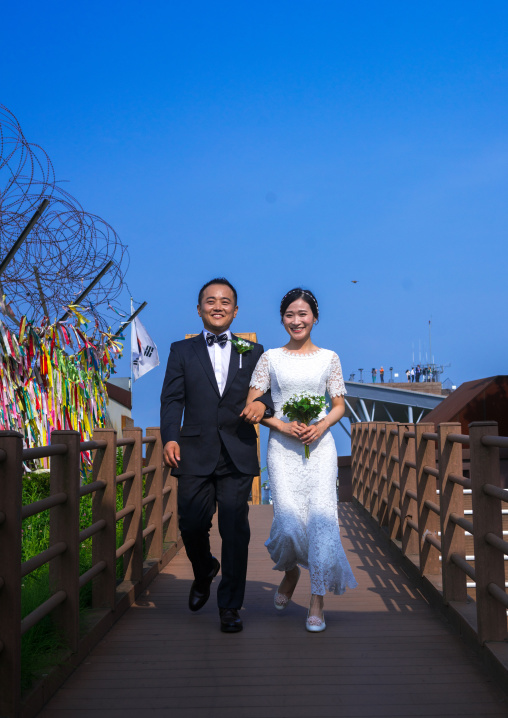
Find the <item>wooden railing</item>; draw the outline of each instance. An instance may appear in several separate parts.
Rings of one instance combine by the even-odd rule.
[[[404,424],[373,422],[352,424],[351,453],[353,477],[353,495],[371,515],[391,540],[440,594],[445,605],[465,614],[464,606],[473,603],[467,588],[468,578],[475,583],[476,617],[469,623],[481,646],[489,642],[504,642],[508,638],[507,621],[508,597],[505,586],[505,559],[508,554],[508,543],[503,537],[503,506],[508,503],[508,490],[503,488],[499,468],[499,450],[508,447],[508,437],[499,437],[496,422],[476,422],[469,425],[469,435],[461,434],[460,423],[440,424],[436,432],[433,424]],[[462,446],[469,447],[468,477],[463,474]],[[466,517],[464,511],[464,498],[470,491],[472,502],[472,516]],[[474,556],[466,556],[466,539],[470,535],[474,538]],[[504,661],[508,658],[508,645],[503,643]]]
[[[467,588],[468,578],[475,583],[476,619],[472,621],[472,628],[480,644],[506,641],[508,598],[505,586],[505,558],[508,554],[508,543],[503,537],[503,508],[508,502],[508,490],[503,488],[500,473],[499,449],[508,448],[508,437],[498,437],[497,422],[476,422],[469,425],[469,435],[462,435],[460,423],[440,424],[436,433],[434,424],[405,424],[372,422],[352,424],[352,451],[353,495],[379,524],[392,541],[441,595],[444,604],[458,610],[472,601]],[[468,477],[463,473],[462,446],[469,447]],[[474,539],[474,556],[466,556],[466,541],[470,534]],[[465,516],[464,499],[471,491],[472,515]]]
[[[148,428],[144,438],[140,428],[125,429],[121,440],[112,429],[96,429],[92,441],[81,443],[79,433],[72,431],[53,431],[50,446],[25,449],[21,434],[10,431],[0,432],[0,717],[34,716],[77,664],[146,587],[150,581],[176,552],[179,546],[177,515],[176,481],[163,466],[162,446],[159,428]],[[20,687],[21,638],[50,613],[67,648],[66,670],[59,666],[57,678],[51,672],[22,703]],[[48,549],[22,563],[22,520],[50,509],[50,537]],[[50,495],[32,504],[22,506],[22,488],[25,462],[50,457]],[[49,562],[50,597],[21,621],[22,578]],[[92,581],[92,612],[95,619],[84,634],[80,624],[79,598],[81,589]],[[93,452],[93,474],[91,482],[80,485],[81,452]],[[92,493],[92,524],[80,530],[80,498]],[[92,538],[92,566],[80,575],[80,545]],[[123,449],[123,472],[117,476],[117,449]],[[117,522],[123,523],[123,543],[117,547]],[[117,511],[117,489],[123,487],[123,508]],[[122,578],[118,579],[118,560],[122,557]]]

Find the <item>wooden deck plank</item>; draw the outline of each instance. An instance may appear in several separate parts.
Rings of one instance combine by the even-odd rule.
[[[385,552],[352,504],[340,505],[343,542],[360,587],[340,597],[327,596],[324,604],[328,629],[322,634],[309,634],[303,629],[311,586],[304,570],[292,604],[282,615],[273,610],[273,593],[281,577],[273,569],[264,545],[271,521],[271,507],[251,507],[252,534],[243,633],[231,635],[220,634],[215,600],[216,578],[209,603],[196,615],[187,610],[187,597],[193,574],[182,550],[76,671],[41,713],[41,718],[133,718],[137,716],[173,718],[310,718],[315,715],[348,718],[376,718],[404,716],[490,716],[506,718],[508,707],[505,694],[488,679],[475,656],[435,613]],[[213,542],[218,556],[219,542],[215,528]]]

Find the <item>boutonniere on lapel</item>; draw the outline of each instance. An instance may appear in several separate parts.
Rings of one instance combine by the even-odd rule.
[[[251,351],[254,347],[254,344],[239,338],[231,338],[230,340],[232,344],[236,350],[239,354],[239,368],[242,369],[242,355],[247,352]]]

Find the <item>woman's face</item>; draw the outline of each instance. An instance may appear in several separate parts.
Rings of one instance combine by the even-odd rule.
[[[290,304],[287,308],[282,318],[284,327],[292,339],[299,341],[303,341],[309,337],[312,329],[315,322],[315,318],[309,305],[303,298],[299,298]]]

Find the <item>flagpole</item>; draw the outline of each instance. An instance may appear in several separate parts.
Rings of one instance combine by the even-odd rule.
[[[131,405],[132,407],[133,387],[133,373],[132,352],[132,336],[133,326],[131,326],[131,338],[130,359],[130,381],[131,401]],[[133,299],[131,296],[131,316],[133,313]]]

